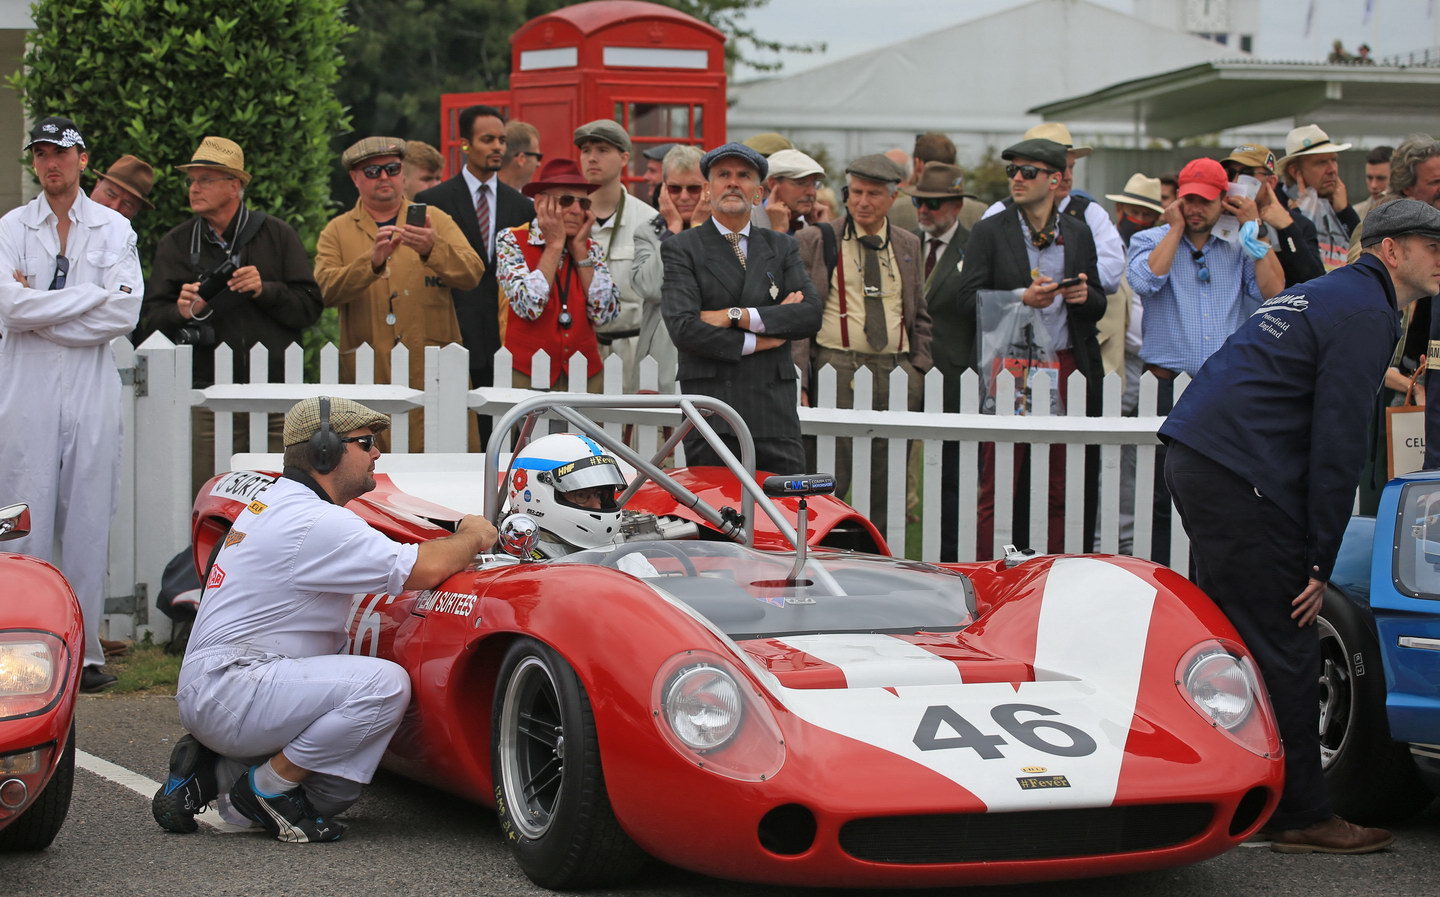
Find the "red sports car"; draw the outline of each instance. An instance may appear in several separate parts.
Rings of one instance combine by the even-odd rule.
[[[65,820],[70,804],[75,762],[74,711],[83,654],[83,629],[78,601],[63,576],[52,565],[31,556],[0,553],[0,850],[40,850],[50,845]],[[0,509],[0,541],[24,537],[30,529],[28,508],[22,504]]]
[[[552,396],[524,401],[496,423],[495,434],[519,429],[518,456],[539,417],[559,417],[635,472],[621,499],[625,524],[612,544],[536,561],[530,526],[503,519],[502,538],[516,554],[485,555],[437,589],[400,595],[355,595],[348,650],[393,659],[412,673],[414,703],[386,758],[393,770],[495,807],[516,859],[533,881],[553,889],[610,884],[636,873],[647,855],[712,876],[758,882],[836,886],[932,886],[1104,875],[1192,863],[1227,851],[1261,826],[1279,798],[1283,759],[1271,712],[1248,653],[1215,605],[1178,574],[1146,561],[1105,556],[1013,557],[988,563],[937,566],[889,557],[875,528],[826,491],[826,477],[754,479],[748,431],[729,407],[701,397]],[[443,535],[460,515],[444,495],[416,496],[396,473],[349,507],[394,540],[419,541]],[[213,480],[195,506],[196,562],[208,563],[233,518],[269,480],[248,470]],[[682,424],[655,458],[642,457],[594,421],[618,400],[632,413],[681,408]],[[663,469],[661,459],[691,426],[706,435],[730,468]],[[498,436],[487,458],[484,510],[497,522],[511,470],[501,475]],[[712,437],[706,416],[725,418],[743,446],[739,459]]]

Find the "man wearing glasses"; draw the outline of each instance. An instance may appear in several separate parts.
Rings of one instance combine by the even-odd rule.
[[[399,138],[369,137],[354,143],[341,156],[360,197],[354,207],[330,220],[317,241],[315,272],[325,306],[339,308],[342,380],[356,382],[356,352],[362,344],[374,348],[374,383],[391,383],[391,352],[398,343],[409,349],[409,383],[418,389],[423,385],[425,348],[461,342],[461,331],[451,298],[451,289],[472,289],[479,283],[485,266],[453,219],[437,207],[422,209],[406,199],[401,188],[405,146]],[[409,451],[423,451],[423,412],[415,411],[409,420]],[[470,436],[479,442],[472,423]]]
[[[1160,381],[1158,412],[1167,415],[1173,401],[1173,380],[1182,372],[1194,377],[1204,363],[1261,304],[1284,289],[1284,272],[1270,245],[1254,238],[1232,242],[1211,236],[1223,210],[1229,210],[1243,225],[1255,221],[1258,234],[1259,209],[1253,199],[1226,195],[1229,182],[1223,165],[1212,159],[1196,159],[1179,172],[1178,199],[1165,209],[1159,226],[1136,233],[1131,240],[1127,277],[1143,308],[1140,356],[1145,368]],[[1157,453],[1152,560],[1169,562],[1170,498],[1160,474],[1165,458]]]
[[[319,316],[322,309],[308,254],[292,226],[245,203],[245,190],[252,178],[241,147],[229,139],[212,136],[203,139],[190,161],[177,166],[186,179],[190,206],[195,215],[166,233],[158,243],[144,304],[145,327],[193,348],[193,387],[202,388],[215,383],[214,350],[222,343],[231,347],[234,383],[250,381],[249,350],[260,343],[269,350],[268,375],[270,382],[284,382],[284,353]],[[192,490],[197,491],[216,470],[213,414],[197,407],[192,412]],[[220,447],[225,456],[248,445],[249,420],[243,416],[235,423],[233,447]],[[270,417],[269,434],[273,449],[279,447],[279,415]]]
[[[463,516],[452,535],[417,545],[395,542],[368,525],[345,505],[375,488],[376,437],[390,425],[388,417],[349,399],[322,397],[301,400],[284,415],[284,473],[239,515],[213,563],[180,674],[177,704],[182,725],[188,730],[171,751],[168,779],[152,799],[152,812],[159,826],[174,833],[195,832],[194,816],[218,798],[219,816],[232,824],[263,828],[283,843],[319,843],[340,839],[346,827],[332,818],[353,804],[376,768],[409,703],[410,679],[399,665],[373,656],[374,645],[346,638],[359,594],[398,596],[404,590],[433,588],[464,568],[495,542],[496,529],[483,517]]]
[[[701,151],[696,146],[677,144],[671,146],[663,157],[661,182],[657,190],[659,213],[650,223],[660,243],[709,220],[712,211],[706,193],[706,182],[700,172]],[[648,357],[654,359],[657,366],[656,391],[660,394],[675,393],[678,353],[663,320],[661,291],[645,294],[635,352],[636,363],[627,368],[625,386],[626,393],[635,393],[641,390],[639,362]]]
[[[89,158],[85,141],[73,120],[51,116],[34,125],[27,148],[43,193],[0,219],[0,363],[0,500],[29,502],[32,512],[32,534],[14,543],[12,550],[52,561],[57,540],[64,560],[61,567],[79,599],[86,631],[81,690],[98,691],[116,680],[100,668],[105,661],[99,632],[105,597],[109,527],[118,497],[121,433],[120,383],[109,343],[134,329],[144,288],[133,229],[122,215],[91,200],[80,190],[80,176]]]
[[[526,122],[512,120],[505,125],[505,148],[503,160],[498,176],[500,181],[517,191],[522,190],[534,177],[544,157],[541,151],[540,136],[537,128]]]

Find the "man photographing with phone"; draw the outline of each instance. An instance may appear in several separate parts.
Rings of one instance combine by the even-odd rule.
[[[161,331],[169,340],[193,346],[193,387],[202,388],[215,383],[213,351],[221,342],[232,348],[234,382],[249,381],[249,349],[259,342],[269,350],[269,381],[284,382],[283,351],[319,318],[322,306],[307,252],[292,226],[245,203],[245,190],[252,179],[241,146],[223,137],[204,137],[190,161],[176,167],[186,176],[190,206],[196,215],[165,234],[158,243],[143,306],[143,328]],[[196,407],[192,412],[192,491],[196,491],[214,472],[214,414]],[[243,416],[234,424],[234,451],[248,444],[248,420]],[[279,450],[281,416],[270,416],[271,450]]]
[[[355,352],[363,343],[375,348],[374,383],[391,383],[391,349],[400,342],[409,348],[409,383],[419,388],[424,380],[424,348],[462,342],[450,290],[469,290],[479,284],[485,266],[455,221],[439,208],[405,199],[401,180],[406,142],[397,138],[368,136],[343,152],[341,160],[360,196],[356,206],[328,222],[317,243],[315,271],[326,307],[339,307],[342,380],[355,383]],[[423,416],[418,411],[411,414],[409,450],[423,451]],[[471,440],[479,444],[472,422]]]

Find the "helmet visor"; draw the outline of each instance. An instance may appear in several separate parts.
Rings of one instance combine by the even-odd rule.
[[[625,487],[626,482],[615,458],[605,454],[589,456],[557,466],[552,471],[554,489],[560,493],[599,486]]]

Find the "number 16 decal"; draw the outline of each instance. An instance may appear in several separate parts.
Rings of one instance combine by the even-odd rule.
[[[1019,713],[1032,713],[1044,717],[1056,716],[1058,712],[1041,706],[1026,704],[1003,704],[991,710],[991,717],[1013,740],[1036,750],[1062,757],[1081,757],[1093,753],[1097,747],[1095,740],[1083,730],[1063,722],[1043,718],[1019,719]],[[1000,748],[1008,740],[1000,734],[987,735],[949,706],[936,705],[927,707],[912,741],[922,751],[972,748],[981,759],[1002,759],[1004,755]],[[1062,743],[1057,743],[1044,736],[1048,734],[1052,738],[1058,737]],[[948,728],[952,734],[942,734],[942,727]]]

